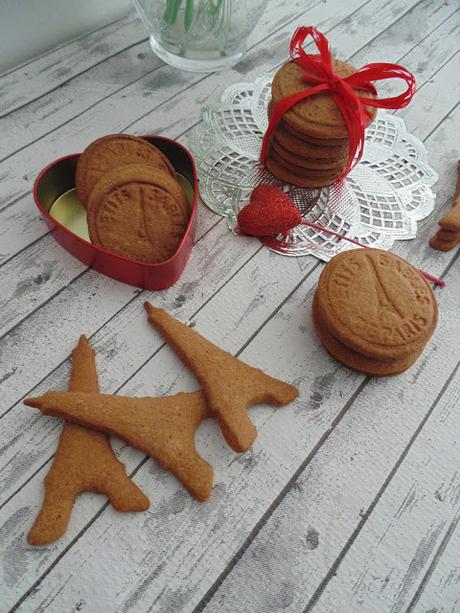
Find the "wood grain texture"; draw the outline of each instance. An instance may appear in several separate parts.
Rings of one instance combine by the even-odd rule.
[[[446,359],[445,352],[452,348],[445,341],[445,334],[451,334],[455,326],[460,325],[460,318],[454,317],[441,327],[436,338],[437,347],[427,358],[427,364],[417,383],[417,390],[425,391],[423,401],[412,398],[415,391],[409,380],[410,400],[414,420],[425,414],[426,422],[420,421],[421,430],[403,451],[405,455],[371,516],[348,552],[337,573],[318,601],[325,609],[336,610],[343,599],[353,607],[372,612],[407,610],[431,564],[435,562],[438,551],[450,529],[455,528],[460,517],[460,485],[458,432],[460,415],[456,409],[460,400],[460,360],[449,374],[456,357],[460,357],[457,352],[445,367],[445,373],[449,375],[447,386],[433,399],[437,389],[431,382],[433,374],[441,368],[435,364]],[[360,454],[365,450],[358,440],[348,441],[345,452],[353,446]],[[450,282],[460,281],[460,276],[453,271],[448,277]],[[351,470],[364,464],[355,456]],[[392,437],[392,446],[399,437],[401,428],[398,421],[398,434]],[[455,602],[446,598],[442,604],[447,608]],[[449,562],[455,563],[457,556],[453,555]],[[350,475],[345,475],[346,482],[351,482]],[[445,308],[450,305],[441,303]],[[369,479],[375,479],[371,473]]]
[[[455,519],[450,525],[440,546],[417,591],[408,608],[409,612],[418,611],[422,612],[455,613],[460,609],[460,591],[459,587],[460,575],[460,562],[458,554],[460,543],[460,534],[459,525]]]
[[[136,44],[134,41],[124,50],[112,56],[59,86],[57,91],[54,90],[39,97],[32,102],[7,115],[2,120],[2,124],[12,137],[0,143],[0,157],[2,161],[36,140],[42,138],[47,134],[56,130],[77,116],[81,115],[102,100],[119,93],[119,97],[123,98],[123,90],[141,78],[152,73],[163,64],[151,51],[148,42],[144,40]]]
[[[133,11],[126,17],[115,21],[75,40],[57,47],[34,60],[28,62],[0,76],[0,118],[29,103],[82,73],[133,44],[147,37],[141,22]]]
[[[314,258],[283,258],[262,248],[255,239],[235,238],[207,209],[200,209],[198,240],[186,271],[174,288],[160,293],[142,292],[102,277],[61,254],[35,213],[28,192],[36,170],[73,143],[79,149],[96,134],[124,129],[136,133],[158,131],[185,139],[203,104],[212,101],[226,85],[270,71],[285,58],[290,31],[307,20],[329,34],[335,48],[358,65],[371,61],[401,61],[417,73],[419,92],[405,116],[408,127],[426,142],[432,164],[440,172],[437,213],[447,209],[456,170],[451,161],[458,150],[460,84],[458,78],[459,3],[403,0],[299,3],[271,3],[251,40],[249,53],[233,70],[207,76],[185,75],[162,65],[146,75],[146,58],[137,58],[138,40],[128,20],[122,21],[126,47],[111,48],[95,63],[85,58],[68,79],[54,75],[65,96],[54,105],[42,82],[40,97],[12,107],[7,128],[16,134],[15,118],[30,122],[30,139],[19,130],[24,148],[0,163],[0,234],[2,287],[0,357],[1,424],[0,477],[1,606],[6,610],[17,603],[20,611],[65,610],[274,612],[303,610],[310,600],[315,611],[394,611],[454,605],[458,596],[458,565],[455,560],[458,512],[455,438],[459,351],[455,344],[458,316],[455,309],[458,261],[455,254],[437,254],[426,246],[434,221],[422,221],[417,240],[396,244],[395,251],[436,275],[450,268],[447,289],[440,293],[442,323],[421,360],[398,380],[371,381],[340,366],[325,353],[311,330],[309,307],[321,266]],[[23,540],[41,500],[43,478],[48,470],[61,424],[35,414],[21,405],[23,395],[67,387],[70,349],[81,331],[93,336],[102,391],[129,394],[165,394],[196,389],[196,381],[148,325],[141,304],[146,299],[194,325],[209,338],[250,363],[300,386],[300,399],[287,409],[259,407],[249,412],[260,434],[252,451],[238,456],[230,451],[212,420],[202,425],[197,435],[197,450],[215,466],[216,482],[210,502],[200,506],[183,492],[173,478],[140,453],[114,439],[114,450],[152,500],[152,510],[136,517],[120,517],[96,494],[80,498],[65,538],[49,547],[32,551]],[[443,450],[432,441],[445,439],[451,465],[443,467]],[[443,483],[444,501],[429,495],[437,482]],[[65,47],[50,55],[50,63],[68,58]],[[69,92],[82,93],[81,106],[65,100]],[[129,84],[129,63],[133,63],[133,82]],[[422,460],[427,469],[419,475]]]

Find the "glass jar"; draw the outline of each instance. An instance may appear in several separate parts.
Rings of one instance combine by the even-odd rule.
[[[244,54],[246,41],[267,5],[268,0],[134,0],[134,4],[148,30],[152,49],[165,62],[180,69],[198,72],[211,72],[229,67],[237,62]]]

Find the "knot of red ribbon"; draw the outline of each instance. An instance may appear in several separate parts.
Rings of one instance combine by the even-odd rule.
[[[329,91],[343,117],[349,136],[349,149],[347,163],[342,176],[346,176],[359,161],[363,154],[365,130],[370,114],[366,106],[391,109],[403,108],[409,104],[415,92],[415,76],[400,65],[388,63],[375,63],[366,65],[349,76],[343,78],[334,71],[330,47],[327,38],[315,28],[310,26],[297,28],[291,40],[290,47],[290,59],[302,67],[305,81],[315,85],[311,88],[297,92],[277,102],[274,107],[267,130],[264,135],[261,152],[261,162],[265,163],[270,138],[285,113],[298,102],[318,93]],[[405,91],[396,96],[387,98],[367,97],[359,95],[359,91],[371,92],[375,97],[377,93],[372,82],[393,78],[402,79],[407,85]],[[306,40],[311,35],[320,54],[308,54],[303,48]]]

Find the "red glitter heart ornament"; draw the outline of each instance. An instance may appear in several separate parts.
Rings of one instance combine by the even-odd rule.
[[[241,231],[245,234],[252,236],[272,236],[280,233],[284,234],[302,222],[300,213],[290,197],[280,189],[276,187],[268,185],[262,185],[255,188],[251,195],[250,202],[238,213],[238,224]]]

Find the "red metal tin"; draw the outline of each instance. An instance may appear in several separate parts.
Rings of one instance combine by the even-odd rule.
[[[180,144],[170,139],[158,136],[145,136],[144,138],[153,144],[169,158],[178,173],[182,174],[193,186],[193,200],[191,204],[190,218],[184,235],[174,255],[164,262],[151,264],[127,258],[101,248],[78,236],[54,218],[48,211],[61,195],[75,186],[75,170],[79,154],[68,155],[51,163],[40,172],[34,184],[34,200],[54,237],[68,252],[85,264],[110,277],[128,284],[152,290],[161,290],[170,287],[178,280],[184,269],[190,255],[195,235],[198,195],[196,168],[190,152]]]

